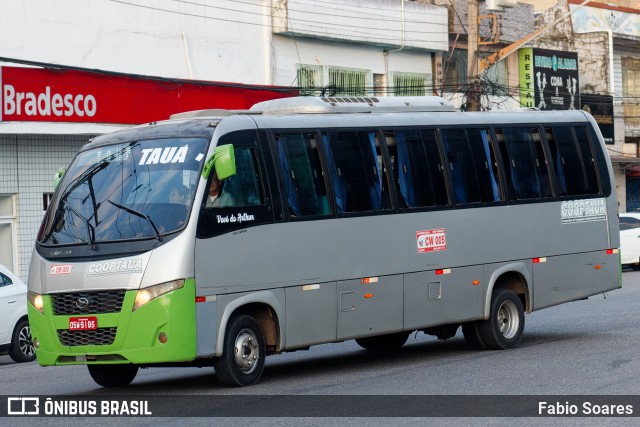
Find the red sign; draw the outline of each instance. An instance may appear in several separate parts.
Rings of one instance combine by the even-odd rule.
[[[429,230],[424,230],[416,232],[416,240],[418,253],[441,251],[446,250],[446,231],[443,227],[439,229]]]
[[[295,89],[271,86],[250,86],[239,84],[117,76],[84,71],[62,70],[57,71],[45,69],[14,67],[0,67],[0,121],[73,122],[128,124],[137,124],[168,119],[170,115],[187,111],[218,108],[227,109],[248,109],[255,103],[267,100],[298,95]]]

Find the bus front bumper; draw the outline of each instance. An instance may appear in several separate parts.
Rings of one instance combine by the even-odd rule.
[[[121,311],[116,313],[77,315],[53,315],[52,298],[48,295],[43,295],[43,314],[32,305],[28,303],[28,315],[37,358],[41,366],[76,364],[100,364],[132,363],[139,365],[172,362],[187,362],[195,359],[196,349],[195,281],[191,279],[186,279],[182,288],[171,291],[152,300],[133,311],[134,302],[138,291],[127,291],[123,301]],[[69,329],[72,317],[97,322],[96,329],[73,331]]]

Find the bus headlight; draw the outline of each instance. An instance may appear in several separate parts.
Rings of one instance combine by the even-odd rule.
[[[29,291],[28,290],[27,297],[28,301],[40,312],[43,313],[43,300],[42,295]]]
[[[154,299],[160,296],[175,290],[182,288],[184,285],[184,280],[178,280],[174,281],[161,284],[138,290],[132,311],[134,311]]]

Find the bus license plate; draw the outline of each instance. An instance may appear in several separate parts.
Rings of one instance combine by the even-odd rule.
[[[69,318],[69,330],[77,331],[80,330],[97,330],[97,317],[81,317],[79,318]]]

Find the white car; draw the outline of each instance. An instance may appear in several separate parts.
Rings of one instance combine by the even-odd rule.
[[[632,268],[640,270],[640,213],[619,213],[620,229],[620,239],[621,261],[622,265],[627,265]]]
[[[0,264],[0,354],[8,354],[15,362],[27,362],[35,360],[35,353],[32,341],[30,329],[27,316],[27,289],[26,285],[5,267]]]

